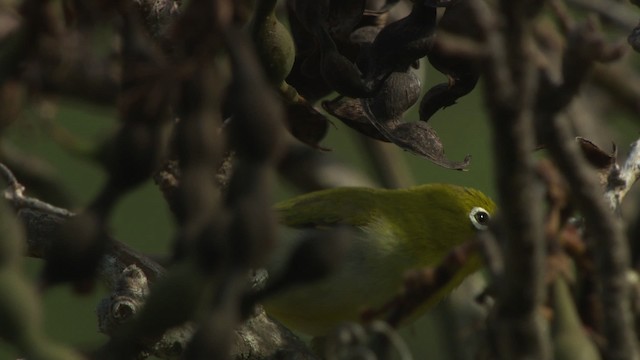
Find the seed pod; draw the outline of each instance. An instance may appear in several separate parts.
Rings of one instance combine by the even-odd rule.
[[[293,39],[288,31],[275,15],[275,11],[277,0],[258,0],[253,19],[250,24],[250,33],[255,45],[256,51],[269,81],[274,85],[278,85],[284,80],[291,70],[295,57],[295,49]]]
[[[366,4],[366,0],[330,0],[329,15],[327,21],[327,28],[332,35],[341,40],[347,40],[354,29],[360,22],[363,16]]]
[[[416,103],[419,97],[421,89],[421,84],[420,80],[413,70],[410,69],[404,72],[393,72],[386,78],[378,91],[373,98],[364,100],[369,102],[369,107],[372,113],[381,121],[385,121],[401,117],[403,113]]]
[[[415,0],[411,13],[404,18],[390,24],[381,30],[373,42],[371,51],[373,65],[370,73],[366,75],[370,78],[376,78],[392,71],[404,72],[417,60],[427,55],[432,44],[436,23],[436,8],[428,4],[430,0]]]
[[[358,98],[370,96],[373,92],[373,86],[369,83],[365,83],[360,70],[353,62],[338,52],[338,50],[333,40],[324,28],[319,33],[321,40],[322,47],[321,54],[321,73],[325,80],[335,91],[344,96]]]
[[[471,92],[476,86],[480,73],[477,59],[470,58],[451,53],[441,48],[440,43],[435,42],[428,55],[428,60],[434,68],[448,77],[449,81],[435,86],[428,90],[421,101],[420,110],[420,120],[428,121],[433,114],[441,109],[455,104],[457,99]],[[438,24],[438,30],[468,38],[479,40],[481,32],[474,15],[474,11],[469,4],[471,0],[460,0],[454,2],[446,10]],[[476,1],[473,6],[488,6],[482,1]]]

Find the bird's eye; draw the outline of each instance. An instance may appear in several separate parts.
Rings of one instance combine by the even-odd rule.
[[[474,227],[479,230],[485,230],[488,228],[488,224],[490,219],[490,215],[484,208],[480,207],[473,207],[469,214],[469,217]]]

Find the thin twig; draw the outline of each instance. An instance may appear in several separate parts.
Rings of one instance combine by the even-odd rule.
[[[4,198],[10,202],[16,209],[27,208],[37,209],[47,213],[54,214],[67,218],[73,216],[74,214],[66,209],[54,206],[48,203],[42,201],[36,198],[29,197],[24,195],[25,187],[19,183],[12,171],[2,163],[0,163],[0,174],[8,184],[8,188],[3,191]]]

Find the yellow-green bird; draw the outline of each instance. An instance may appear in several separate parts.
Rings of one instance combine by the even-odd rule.
[[[281,224],[291,228],[312,228],[319,229],[344,226],[354,229],[344,260],[339,268],[328,276],[318,281],[290,288],[267,299],[263,303],[267,313],[290,328],[314,336],[323,336],[343,321],[358,321],[363,310],[377,308],[393,298],[401,288],[404,274],[410,269],[437,265],[453,248],[473,238],[476,231],[485,229],[496,207],[493,201],[478,190],[447,184],[427,184],[406,189],[338,188],[310,193],[279,203],[276,207]],[[452,280],[417,311],[413,317],[424,312],[461,283],[464,278],[481,267],[477,258],[466,264]]]

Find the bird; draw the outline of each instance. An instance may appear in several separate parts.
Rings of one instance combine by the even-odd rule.
[[[434,183],[399,189],[383,189],[359,187],[342,187],[312,192],[278,203],[275,207],[280,224],[287,228],[302,231],[327,231],[338,228],[350,230],[342,261],[330,274],[315,281],[299,282],[261,301],[266,313],[291,329],[315,337],[325,336],[341,323],[350,321],[359,322],[363,311],[382,306],[400,291],[405,273],[411,269],[435,266],[454,248],[472,239],[477,231],[485,231],[497,207],[491,199],[478,190],[451,184]],[[411,316],[415,318],[433,306],[481,266],[480,261],[470,261],[454,277]],[[297,267],[305,267],[305,261],[296,261]]]

